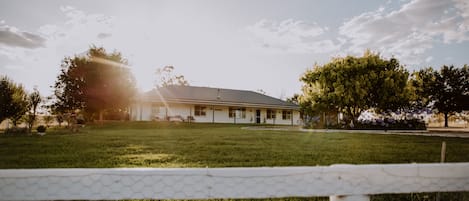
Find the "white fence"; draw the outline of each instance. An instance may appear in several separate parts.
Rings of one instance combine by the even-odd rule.
[[[324,167],[298,167],[224,168],[169,168],[165,169],[143,168],[103,169],[22,169],[0,170],[0,200],[77,200],[154,199],[198,199],[221,198],[267,198],[292,197],[331,196],[331,200],[369,200],[368,195],[390,193],[435,192],[469,191],[469,163],[444,163],[439,164],[400,164],[378,165],[336,165]]]

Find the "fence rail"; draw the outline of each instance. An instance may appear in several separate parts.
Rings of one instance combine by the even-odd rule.
[[[309,167],[212,168],[135,168],[103,169],[12,169],[0,170],[0,200],[104,200],[127,199],[199,199],[222,198],[266,198],[291,197],[331,196],[331,200],[368,200],[367,195],[389,193],[436,192],[469,191],[469,163],[442,163],[440,164],[399,164],[377,165],[340,165]]]

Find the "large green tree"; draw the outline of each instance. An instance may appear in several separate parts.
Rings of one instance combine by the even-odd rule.
[[[435,112],[444,114],[445,123],[445,127],[448,127],[448,117],[465,109],[469,109],[469,69],[467,65],[462,68],[456,68],[453,66],[448,66],[444,65],[439,71],[429,68],[422,69],[414,73],[412,79],[412,85],[415,90],[416,97],[415,104],[420,107],[431,107]]]
[[[312,110],[335,110],[343,113],[353,121],[356,121],[362,111],[368,109],[373,108],[380,112],[400,109],[407,105],[410,95],[407,83],[409,74],[399,63],[396,58],[384,59],[378,54],[368,51],[361,57],[356,57],[350,56],[332,59],[329,63],[322,65],[317,65],[311,70],[306,71],[300,80],[304,82],[303,94],[300,100],[312,104]]]
[[[0,122],[6,119],[12,120],[13,125],[16,126],[20,123],[21,119],[26,112],[28,108],[27,95],[22,85],[15,83],[6,76],[2,76],[0,79]]]
[[[67,57],[63,60],[61,72],[54,86],[55,90],[56,101],[54,105],[54,110],[59,113],[79,109],[86,111],[89,114],[98,114],[101,121],[103,118],[103,113],[107,111],[125,111],[135,96],[136,93],[135,80],[128,67],[128,62],[117,50],[109,54],[104,48],[92,46],[85,55],[71,57]]]

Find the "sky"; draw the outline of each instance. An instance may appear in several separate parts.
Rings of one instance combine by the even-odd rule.
[[[101,46],[109,51],[118,50],[128,60],[140,91],[144,92],[153,88],[157,77],[155,70],[169,65],[175,68],[174,73],[184,75],[191,85],[256,91],[261,90],[273,97],[284,99],[302,91],[299,79],[304,72],[317,64],[325,64],[333,58],[350,55],[359,56],[367,49],[379,53],[385,58],[396,57],[410,72],[429,66],[439,68],[443,65],[454,65],[458,67],[469,63],[469,0],[357,0],[353,1],[333,0],[184,0],[78,0],[0,0],[0,75],[6,75],[30,91],[36,86],[43,96],[52,95],[52,86],[61,70],[61,62],[64,58],[84,53],[92,45]]]

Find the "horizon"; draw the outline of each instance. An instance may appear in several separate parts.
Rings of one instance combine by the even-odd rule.
[[[60,72],[60,63],[64,57],[82,54],[92,45],[101,46],[108,51],[119,51],[128,61],[140,92],[152,90],[156,79],[155,69],[170,65],[175,67],[174,73],[184,75],[191,86],[256,91],[262,90],[269,96],[284,99],[301,92],[300,76],[314,65],[327,63],[334,57],[362,55],[367,48],[385,58],[396,57],[409,72],[425,67],[439,68],[443,65],[453,65],[459,68],[468,63],[465,53],[469,51],[469,3],[462,0],[447,1],[429,0],[373,1],[345,2],[336,0],[327,2],[298,0],[292,1],[215,1],[211,0],[195,1],[76,1],[72,0],[18,1],[0,0],[0,72],[30,91],[36,86],[44,97],[52,94],[52,86]]]

